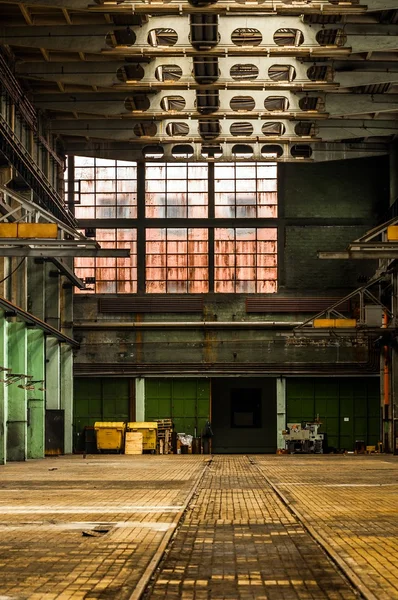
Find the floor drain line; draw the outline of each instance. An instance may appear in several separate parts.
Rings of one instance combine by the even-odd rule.
[[[297,519],[302,526],[313,539],[318,543],[338,569],[349,581],[356,591],[366,600],[379,600],[367,586],[366,586],[346,563],[338,555],[333,549],[315,530],[312,526],[308,524],[306,520],[300,512],[295,508],[278,488],[268,477],[257,463],[253,459],[248,457],[249,462],[256,468],[267,483],[273,490],[287,508]]]
[[[129,597],[128,600],[141,600],[141,599],[149,584],[151,579],[162,559],[171,540],[174,535],[181,520],[188,508],[190,503],[198,488],[203,478],[213,459],[213,456],[206,461],[206,465],[198,476],[179,512],[175,516],[172,523],[174,526],[169,529],[165,534],[159,546],[136,586],[133,592]]]

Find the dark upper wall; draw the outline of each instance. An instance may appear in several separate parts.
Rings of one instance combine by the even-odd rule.
[[[280,292],[305,293],[352,289],[358,286],[358,276],[363,275],[371,276],[378,264],[374,261],[359,261],[321,260],[317,258],[317,250],[343,251],[349,243],[362,235],[382,219],[388,208],[389,196],[389,172],[388,157],[370,158],[322,163],[302,164],[287,163],[279,165],[279,214],[285,221],[282,230],[284,237],[280,254]]]
[[[279,207],[287,218],[292,217],[352,218],[374,220],[382,216],[387,208],[389,199],[389,162],[387,156],[379,157],[320,163],[309,163],[301,164],[291,163],[279,164],[278,170],[279,184]]]

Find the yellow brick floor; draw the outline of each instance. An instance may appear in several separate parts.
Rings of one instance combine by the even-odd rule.
[[[367,592],[379,600],[398,600],[398,457],[380,456],[297,456],[259,457],[255,459],[261,470],[299,513],[304,524],[312,528],[324,543],[328,545],[347,570],[357,576]]]
[[[186,600],[247,600],[251,599],[266,600],[352,600],[358,597],[350,585],[309,534],[291,513],[264,479],[258,468],[245,456],[224,457],[216,456],[202,479],[196,499],[192,501],[160,568],[155,582],[146,595],[147,599]]]
[[[55,458],[0,466],[0,600],[129,599],[166,535],[176,533],[145,595],[145,599],[188,600],[353,600],[360,597],[347,578],[322,549],[322,544],[337,558],[343,571],[354,576],[363,588],[364,597],[374,600],[398,600],[398,458],[373,456],[216,456],[206,469],[204,456],[134,456],[100,455]],[[200,484],[177,528],[176,519],[202,473]],[[276,492],[282,493],[290,508]]]
[[[134,456],[103,455],[84,458],[80,456],[54,458],[24,463],[11,463],[0,467],[0,598],[17,600],[94,599],[103,598],[121,600],[129,598],[166,533],[174,524],[175,519],[197,478],[203,470],[205,457],[177,456]]]

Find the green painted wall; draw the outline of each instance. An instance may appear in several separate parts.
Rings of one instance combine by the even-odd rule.
[[[313,421],[318,415],[323,425],[321,431],[327,433],[328,445],[337,449],[354,450],[355,440],[363,440],[368,445],[376,445],[380,438],[380,394],[378,378],[349,379],[320,379],[300,379],[287,379],[287,422]]]
[[[206,422],[209,418],[210,410],[210,381],[206,379],[146,379],[145,386],[145,420],[172,418],[175,425],[175,431],[194,435],[196,427],[197,435],[200,435]]]
[[[27,439],[27,457],[33,459],[44,457],[45,417],[45,404],[44,391],[40,391],[39,387],[44,389],[45,369],[45,339],[43,330],[33,329],[28,329],[27,333],[28,343],[28,350],[27,361],[28,373],[32,375],[32,380],[43,383],[34,384],[35,391],[28,391],[28,416]]]
[[[96,421],[108,421],[125,422],[129,420],[130,416],[130,379],[97,378],[93,379],[89,378],[76,378],[74,384],[74,408],[73,412],[74,448],[75,451],[80,451],[84,449],[84,443],[83,434],[85,426],[93,426]]]
[[[4,464],[6,461],[6,434],[7,428],[6,423],[8,419],[8,387],[3,384],[0,384],[0,464]],[[8,345],[7,341],[8,331],[8,324],[4,316],[4,311],[0,310],[0,366],[7,366],[8,362]],[[3,371],[0,376],[3,380],[5,376]]]
[[[27,394],[26,390],[18,387],[20,383],[25,383],[26,379],[24,378],[19,381],[8,386],[8,417],[7,440],[7,461],[22,461],[27,459]],[[13,374],[27,374],[27,332],[25,323],[15,322],[8,325],[8,351],[9,359],[8,366]]]

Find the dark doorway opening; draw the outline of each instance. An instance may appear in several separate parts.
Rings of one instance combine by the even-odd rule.
[[[277,441],[276,430],[276,380],[272,378],[260,378],[256,379],[240,378],[218,378],[212,380],[212,416],[211,420],[214,436],[212,440],[212,452],[217,453],[275,453]]]

